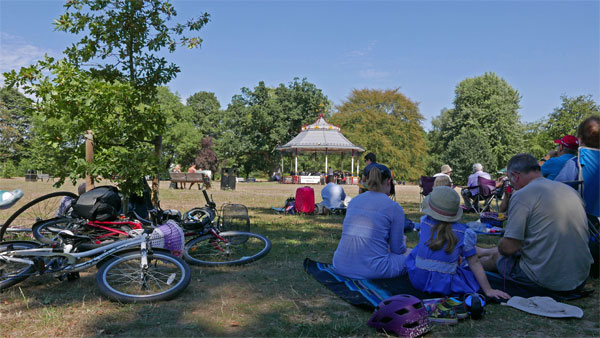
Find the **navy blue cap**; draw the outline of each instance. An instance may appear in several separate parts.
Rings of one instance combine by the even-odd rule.
[[[378,169],[381,171],[382,175],[382,176],[391,178],[391,172],[388,167],[382,164],[378,163],[373,163],[369,165],[371,170],[373,167]],[[366,176],[368,179],[368,172]]]

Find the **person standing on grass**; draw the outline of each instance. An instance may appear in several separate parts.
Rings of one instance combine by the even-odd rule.
[[[457,223],[461,219],[463,212],[460,206],[460,198],[457,192],[449,186],[438,186],[426,197],[423,206],[423,211],[426,215],[421,221],[420,236],[419,243],[413,248],[406,261],[406,266],[409,277],[413,286],[420,291],[436,294],[453,295],[479,292],[481,289],[487,297],[502,298],[507,299],[511,297],[503,291],[492,289],[486,276],[483,268],[477,256],[475,246],[477,239],[476,233],[465,225]],[[460,264],[465,258],[468,263],[468,267]]]
[[[540,287],[555,291],[569,291],[576,290],[583,286],[588,277],[593,260],[588,247],[589,235],[587,225],[587,219],[582,200],[575,190],[563,183],[550,180],[543,177],[538,162],[531,154],[517,154],[510,159],[507,166],[507,175],[514,189],[508,209],[508,215],[504,236],[499,242],[497,247],[489,249],[477,248],[477,252],[485,269],[491,271],[496,271],[508,279],[527,285]]]
[[[396,277],[405,273],[405,262],[407,250],[403,232],[405,220],[404,211],[400,205],[388,197],[392,185],[391,171],[383,164],[374,164],[368,174],[367,185],[369,190],[352,199],[347,209],[346,216],[343,223],[342,236],[333,257],[333,269],[339,274],[351,278],[363,279]]]
[[[373,166],[377,163],[376,156],[374,153],[371,152],[364,156],[365,162],[365,167],[363,170],[359,186],[359,194],[361,194],[366,191],[367,191],[366,184],[369,173]]]

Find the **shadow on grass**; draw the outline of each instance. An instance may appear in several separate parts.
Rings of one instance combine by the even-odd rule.
[[[192,267],[192,282],[186,290],[174,300],[149,304],[121,304],[108,301],[101,296],[95,284],[95,268],[76,282],[58,282],[46,277],[33,277],[21,285],[24,297],[17,287],[1,295],[9,304],[2,307],[4,325],[25,325],[20,323],[35,322],[37,326],[49,328],[48,335],[85,336],[326,336],[370,336],[376,333],[364,324],[372,314],[344,302],[304,272],[302,263],[305,257],[324,262],[330,262],[341,235],[341,223],[343,219],[326,216],[296,216],[270,217],[265,217],[252,224],[252,231],[265,235],[273,242],[272,251],[264,258],[246,266],[213,268]],[[599,336],[598,295],[570,303],[584,308],[584,320],[552,320],[531,315],[497,305],[488,305],[485,319],[480,321],[465,321],[456,326],[433,326],[435,336],[509,336],[513,335],[574,336]],[[58,335],[53,330],[58,322],[66,323],[77,319],[80,331],[68,331]],[[410,219],[417,220],[421,215],[413,211],[415,205],[404,207]],[[416,233],[409,233],[408,238],[409,246],[414,246],[418,237]],[[26,313],[27,318],[12,317],[8,313]],[[255,215],[269,208],[250,208]]]

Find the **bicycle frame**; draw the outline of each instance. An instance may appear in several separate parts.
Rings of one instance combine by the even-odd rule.
[[[7,251],[0,254],[0,260],[18,262],[33,265],[36,263],[32,260],[23,257],[37,258],[35,257],[63,257],[67,259],[67,265],[56,270],[48,271],[52,273],[64,272],[65,273],[82,271],[98,263],[107,257],[122,250],[134,247],[139,245],[142,256],[142,268],[147,268],[147,256],[149,240],[149,235],[143,232],[141,236],[116,242],[91,250],[80,253],[57,252],[53,252],[54,248],[42,248],[18,250]],[[89,260],[78,264],[76,264],[77,261],[89,257],[93,257]],[[37,271],[41,274],[46,273],[46,271]]]

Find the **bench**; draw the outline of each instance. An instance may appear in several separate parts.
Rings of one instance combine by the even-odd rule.
[[[191,189],[191,188],[195,182],[198,186],[198,189],[206,188],[210,188],[211,184],[209,176],[202,173],[170,173],[170,178],[172,183],[190,183],[190,187],[187,189]]]
[[[46,180],[48,183],[51,178],[54,182],[54,178],[48,174],[41,173],[37,173],[36,175],[36,179],[41,181]]]

